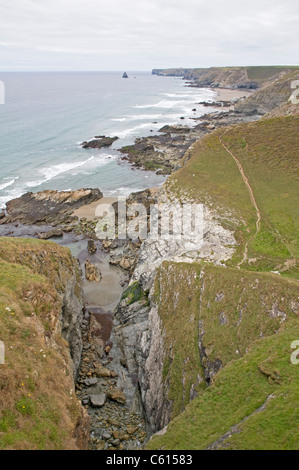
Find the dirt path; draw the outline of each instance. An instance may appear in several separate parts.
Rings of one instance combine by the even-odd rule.
[[[224,135],[228,129],[219,137],[220,142],[224,148],[233,158],[237,165],[240,172],[242,178],[249,192],[251,202],[255,209],[257,217],[256,224],[256,231],[252,238],[247,241],[244,248],[243,258],[237,266],[239,268],[247,260],[248,256],[248,246],[250,242],[252,242],[260,231],[261,218],[261,214],[256,202],[252,187],[251,186],[246,175],[242,166],[239,160],[229,149],[224,143],[222,139]]]

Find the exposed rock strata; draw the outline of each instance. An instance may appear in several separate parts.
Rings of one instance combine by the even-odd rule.
[[[163,333],[155,299],[153,295],[152,287],[157,269],[164,260],[181,261],[191,263],[195,260],[205,259],[220,264],[226,259],[230,258],[234,250],[235,241],[232,233],[222,227],[209,211],[205,209],[204,239],[203,243],[200,235],[191,240],[187,238],[179,240],[145,240],[141,246],[137,264],[132,276],[131,287],[139,285],[141,290],[133,296],[124,297],[118,306],[115,323],[115,334],[123,348],[124,362],[130,375],[138,376],[138,386],[135,393],[140,393],[150,434],[162,428],[169,423],[171,412],[171,403],[166,402],[162,379],[164,356]],[[169,208],[167,210],[167,199],[164,195],[160,195],[159,202],[165,204],[165,212],[171,210],[173,202],[168,201]],[[133,389],[130,395],[134,396]]]
[[[12,200],[7,203],[7,216],[3,218],[0,222],[2,224],[17,222],[27,225],[51,224],[52,226],[56,226],[60,224],[68,224],[73,222],[77,219],[71,215],[73,211],[84,205],[97,201],[103,197],[102,192],[98,189],[81,189],[72,191],[65,191],[47,190],[36,193],[29,192],[19,198]]]

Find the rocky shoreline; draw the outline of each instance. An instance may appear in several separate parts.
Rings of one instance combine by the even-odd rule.
[[[168,175],[181,168],[181,161],[187,151],[194,143],[205,135],[220,127],[228,126],[257,120],[262,116],[255,112],[245,113],[235,111],[235,106],[244,100],[245,96],[226,100],[221,100],[209,102],[204,102],[198,103],[210,109],[210,112],[196,118],[196,108],[193,109],[195,117],[189,119],[193,121],[191,126],[187,125],[165,126],[158,131],[160,135],[153,135],[146,137],[136,139],[134,144],[122,147],[119,150],[123,155],[122,159],[131,163],[133,166],[147,170],[155,171],[157,174]]]
[[[169,422],[170,412],[160,391],[162,357],[158,355],[163,339],[151,293],[155,268],[163,260],[180,260],[191,262],[198,256],[196,243],[190,246],[182,240],[179,244],[144,242],[140,240],[114,240],[98,241],[95,232],[98,218],[75,215],[79,210],[101,202],[103,195],[99,189],[82,189],[77,191],[44,191],[35,194],[29,193],[8,203],[6,211],[0,220],[0,235],[51,239],[66,246],[74,246],[81,242],[85,246],[79,258],[84,281],[83,290],[85,296],[82,326],[82,355],[77,376],[76,395],[90,416],[90,450],[131,450],[141,448],[151,435]],[[120,149],[124,159],[136,166],[167,175],[180,168],[184,156],[192,144],[204,135],[220,127],[256,120],[261,116],[254,114],[247,115],[234,111],[234,103],[218,101],[211,104],[211,112],[193,120],[197,123],[192,126],[165,126],[159,130],[160,135],[136,139],[134,145]],[[201,255],[216,263],[229,257],[232,252],[222,247],[235,244],[232,234],[222,229],[213,219],[212,215],[207,215],[206,234],[213,233],[211,240],[208,235]],[[119,271],[110,286],[111,291],[117,286],[117,294],[105,302],[99,300],[97,291],[106,278],[102,264],[108,259],[109,266]],[[142,203],[146,206],[148,223],[150,204],[163,201],[163,190],[159,194],[151,189],[133,194],[127,199],[127,204]],[[83,143],[84,148],[99,148],[105,144],[111,145],[116,139],[107,142],[105,136],[100,136],[93,141]]]
[[[133,242],[116,240],[107,243],[98,241],[94,231],[98,219],[94,217],[90,220],[84,217],[80,218],[74,214],[78,209],[86,207],[103,200],[100,190],[82,190],[62,192],[54,191],[45,191],[35,194],[29,193],[7,204],[7,210],[1,222],[0,229],[0,236],[37,238],[54,241],[75,251],[80,264],[84,311],[80,334],[82,355],[78,358],[78,353],[74,356],[76,372],[76,394],[90,417],[90,434],[89,449],[94,450],[131,450],[141,448],[147,437],[147,429],[140,398],[135,394],[136,378],[129,375],[120,343],[113,336],[113,322],[114,310],[128,284],[136,262],[140,245],[137,240]],[[131,197],[131,203],[141,199],[141,194]],[[73,323],[71,318],[65,319],[64,324]],[[144,192],[143,200],[148,199],[148,192]]]

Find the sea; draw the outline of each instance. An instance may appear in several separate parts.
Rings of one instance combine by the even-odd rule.
[[[6,202],[30,191],[35,192],[47,189],[68,190],[83,188],[99,188],[107,197],[120,195],[124,196],[130,193],[163,184],[166,178],[155,173],[134,168],[131,164],[122,160],[118,149],[125,145],[133,144],[136,138],[153,135],[164,125],[185,124],[196,124],[190,119],[201,117],[206,111],[206,107],[197,103],[215,99],[214,90],[189,87],[183,79],[176,77],[163,77],[144,72],[128,72],[129,79],[122,78],[123,72],[9,72],[0,74],[0,79],[5,85],[5,104],[0,104],[0,208],[4,208]],[[103,149],[83,149],[81,143],[98,135],[116,136],[120,137],[111,147]]]

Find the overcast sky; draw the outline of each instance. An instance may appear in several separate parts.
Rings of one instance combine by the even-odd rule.
[[[248,1],[236,0],[54,0],[0,0],[0,70],[150,70],[154,68],[179,67],[200,67],[234,65],[264,65],[280,64],[297,65],[299,61],[299,0],[252,0]]]

